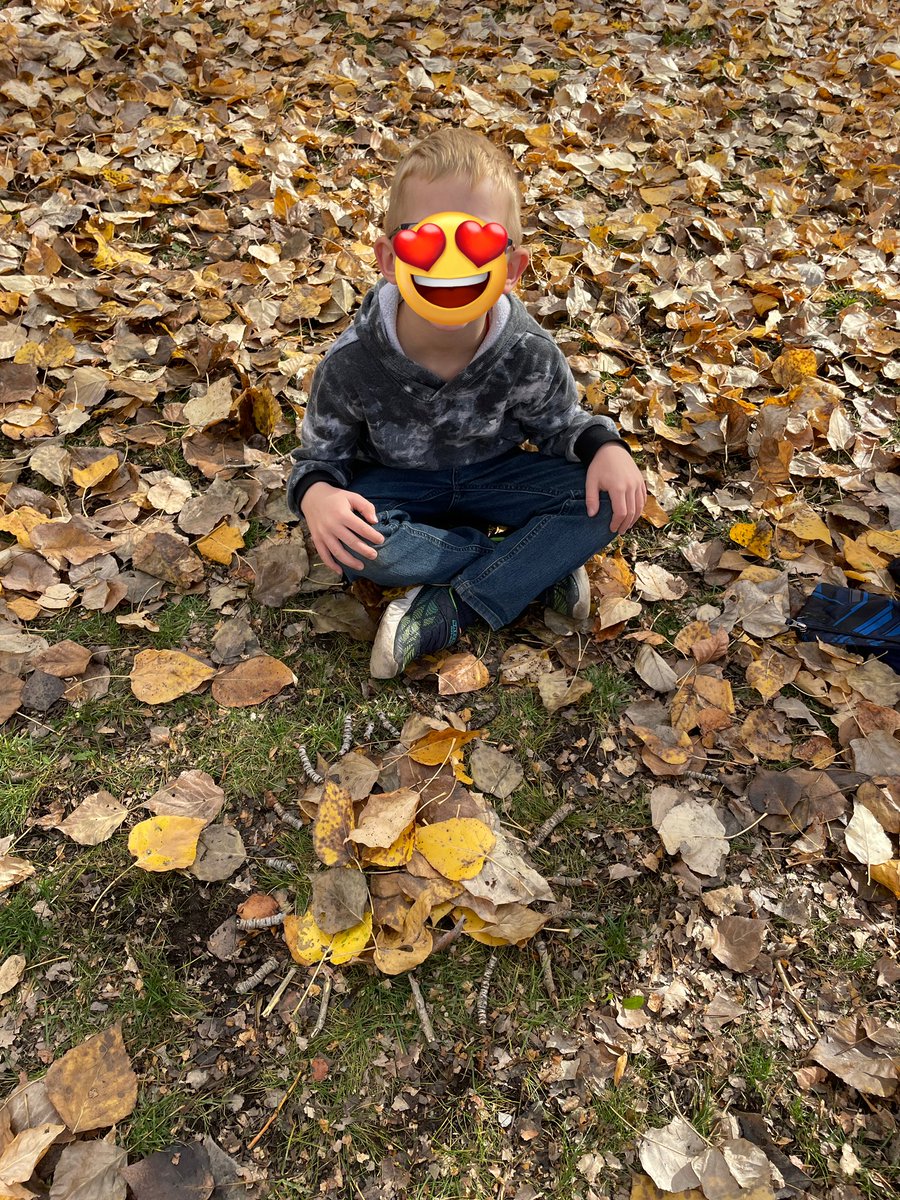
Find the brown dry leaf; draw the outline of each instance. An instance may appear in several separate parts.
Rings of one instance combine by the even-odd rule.
[[[634,667],[635,671],[643,681],[655,691],[664,693],[674,690],[678,681],[676,673],[651,645],[645,644],[640,646],[636,655]]]
[[[463,931],[475,940],[490,945],[515,945],[522,946],[542,929],[549,919],[549,914],[537,912],[521,903],[497,904],[495,917],[489,921],[485,921],[473,914],[468,917]]]
[[[80,845],[96,845],[106,841],[128,816],[129,810],[107,791],[101,789],[89,796],[61,822],[53,826]]]
[[[374,640],[377,627],[374,621],[360,602],[347,593],[336,593],[317,598],[305,606],[315,633],[339,632],[347,634],[357,640],[370,642]]]
[[[698,1188],[692,1188],[675,1191],[659,1188],[648,1175],[633,1175],[632,1179],[630,1200],[708,1200],[704,1192]],[[740,1200],[763,1200],[763,1197],[749,1197],[742,1194]]]
[[[706,1144],[689,1123],[680,1117],[675,1117],[664,1127],[647,1130],[638,1144],[638,1152],[641,1165],[648,1173],[656,1185],[668,1193],[691,1188],[700,1183],[692,1163],[706,1148]]]
[[[595,632],[607,630],[624,623],[642,613],[642,604],[624,597],[610,596],[601,598],[597,605],[594,627]]]
[[[104,1139],[94,1139],[72,1143],[64,1148],[54,1170],[49,1200],[126,1200],[126,1183],[120,1172],[126,1165],[128,1156],[126,1149]]]
[[[27,964],[25,957],[19,954],[14,954],[5,959],[0,966],[0,996],[6,995],[16,987],[23,977]]]
[[[872,812],[886,832],[896,834],[900,833],[900,777],[883,777],[861,784],[856,793],[856,800]]]
[[[412,939],[405,937],[403,933],[383,933],[377,938],[373,959],[376,966],[385,974],[396,975],[413,969],[424,961],[433,949],[433,936],[429,929],[423,926],[416,937]]]
[[[312,896],[309,909],[318,928],[330,936],[357,926],[364,918],[369,902],[369,896],[366,878],[361,870],[349,867],[335,867],[316,873],[312,876]]]
[[[132,555],[133,566],[146,574],[169,583],[181,590],[185,591],[204,580],[205,574],[202,562],[194,553],[185,540],[165,532],[152,532],[144,535],[135,545]]]
[[[714,938],[711,951],[714,957],[735,972],[741,973],[749,971],[761,953],[766,929],[766,922],[758,919],[733,916],[722,918],[714,928]]]
[[[214,820],[221,810],[225,802],[225,793],[208,773],[195,769],[182,772],[174,781],[158,791],[143,805],[156,815],[185,816],[201,819],[206,825]]]
[[[71,640],[66,640],[51,646],[31,659],[34,669],[59,678],[71,678],[82,674],[87,668],[92,656],[91,650]]]
[[[356,828],[351,830],[348,835],[351,840],[362,845],[386,850],[394,846],[397,840],[414,821],[419,803],[419,793],[409,788],[402,788],[394,791],[372,795],[361,812]]]
[[[518,762],[508,754],[486,745],[480,745],[471,751],[469,762],[469,769],[476,787],[502,800],[507,798],[523,782],[524,773]]]
[[[106,1030],[90,1037],[51,1065],[46,1076],[48,1097],[69,1129],[74,1133],[109,1127],[130,1115],[136,1105],[138,1080],[124,1045],[120,1024],[116,1024]]]
[[[5,671],[0,670],[0,724],[2,724],[18,711],[21,704],[25,686],[25,680],[20,678]]]
[[[857,801],[854,807],[853,815],[845,830],[845,844],[852,855],[860,862],[869,867],[887,863],[893,858],[893,849],[891,841],[873,813],[865,806]]]
[[[279,660],[268,655],[262,654],[219,672],[212,683],[211,691],[216,702],[224,708],[238,708],[260,704],[278,694],[287,687],[296,683],[296,678],[287,666]]]
[[[780,715],[768,709],[757,709],[751,713],[740,728],[740,739],[743,745],[754,754],[764,759],[779,761],[789,756],[791,745],[791,738],[783,729],[783,720]]]
[[[195,877],[205,882],[217,882],[228,878],[246,861],[246,852],[242,838],[238,830],[231,825],[213,824],[203,829],[198,840],[196,857],[189,868],[190,873]]]
[[[129,835],[128,850],[135,858],[135,865],[148,872],[161,872],[186,868],[192,865],[196,857],[199,836],[206,823],[203,819],[191,817],[162,815],[147,819],[134,826]]]
[[[512,685],[522,683],[536,683],[543,674],[553,673],[554,667],[550,660],[549,652],[545,649],[536,649],[523,644],[514,644],[506,649],[500,662],[499,681],[501,685]]]
[[[701,665],[714,661],[727,653],[729,642],[728,632],[720,628],[713,631],[706,621],[692,621],[680,630],[674,641],[675,648],[683,654],[692,656]]]
[[[678,803],[668,810],[657,828],[668,854],[680,853],[683,860],[691,869],[701,875],[712,876],[719,874],[729,850],[729,844],[725,836],[725,828],[711,805],[692,799]]]
[[[13,1138],[0,1154],[0,1196],[8,1186],[24,1182],[30,1179],[38,1164],[59,1136],[65,1132],[65,1126],[57,1124],[44,1124],[37,1127],[25,1129]]]
[[[149,704],[163,704],[197,689],[216,675],[216,670],[204,662],[180,651],[166,650],[143,650],[136,655],[130,676],[132,693],[139,701]]]
[[[0,855],[0,894],[27,878],[35,873],[35,868],[24,859],[7,855]],[[8,844],[8,839],[3,840]]]
[[[576,703],[593,690],[593,683],[579,676],[569,678],[565,669],[540,676],[538,683],[538,689],[543,705],[548,712],[552,713]]]
[[[893,1097],[900,1085],[900,1068],[894,1058],[866,1036],[869,1031],[858,1027],[858,1023],[848,1018],[845,1022],[840,1022],[835,1029],[822,1036],[809,1053],[811,1058],[851,1087],[864,1094],[885,1097]]]
[[[355,824],[352,799],[349,792],[331,779],[327,779],[312,828],[313,847],[318,858],[326,866],[348,866],[353,860],[352,848],[347,845],[349,835]]]
[[[892,859],[887,861],[871,865],[869,872],[869,877],[889,890],[900,899],[900,860]]]
[[[877,730],[864,738],[851,740],[850,747],[852,753],[854,770],[871,777],[900,775],[900,740],[883,730]]]
[[[482,689],[490,684],[490,673],[483,662],[470,653],[456,653],[443,660],[438,671],[438,692],[442,695],[455,695]]]

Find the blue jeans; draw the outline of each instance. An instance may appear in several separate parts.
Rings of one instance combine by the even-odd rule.
[[[588,517],[585,504],[585,467],[563,459],[514,449],[498,457],[473,465],[438,471],[390,469],[361,462],[349,488],[372,501],[378,516],[377,530],[385,537],[376,557],[359,570],[344,568],[348,579],[363,577],[385,587],[401,587],[414,584],[447,585],[495,630],[509,623],[541,592],[582,565],[611,541],[611,503],[603,492],[598,516]],[[500,541],[492,541],[485,531],[495,524],[510,530]]]

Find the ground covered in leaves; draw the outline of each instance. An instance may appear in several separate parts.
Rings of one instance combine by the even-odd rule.
[[[848,1200],[900,1191],[897,897],[900,892],[900,678],[882,663],[797,638],[789,623],[817,580],[894,595],[889,563],[900,555],[897,31],[889,3],[647,4],[218,3],[95,6],[48,0],[0,9],[0,807],[0,1179],[6,1195],[88,1199],[271,1196],[647,1198],[681,1190],[713,1200],[806,1194]],[[392,169],[412,139],[444,124],[467,124],[504,144],[521,167],[531,265],[521,295],[566,351],[589,406],[617,418],[649,481],[645,518],[610,554],[592,563],[593,616],[578,628],[533,609],[501,636],[474,627],[456,656],[384,686],[367,679],[368,646],[384,597],[338,589],[284,505],[285,468],[316,363],[377,277],[371,250]],[[318,776],[328,776],[369,881],[370,900],[322,890],[321,871],[348,870],[322,830]],[[446,820],[480,822],[435,850],[434,786]],[[498,905],[476,883],[484,870],[526,889]],[[379,855],[406,853],[402,888],[377,881]],[[446,744],[430,767],[420,757],[428,737]]]

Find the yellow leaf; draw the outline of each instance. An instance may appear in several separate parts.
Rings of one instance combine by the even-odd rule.
[[[772,371],[773,378],[781,387],[789,387],[808,377],[817,375],[818,366],[817,359],[814,351],[810,349],[796,348],[787,348],[773,364]]]
[[[463,932],[474,940],[486,945],[495,946],[508,944],[505,939],[481,932],[489,924],[471,910],[463,907],[458,907],[453,910],[453,914],[456,919],[464,918]]]
[[[800,668],[800,662],[789,658],[768,649],[761,657],[749,664],[746,670],[747,683],[757,690],[765,701],[769,701],[777,695],[785,685],[793,681]]]
[[[812,509],[804,505],[788,514],[785,520],[779,523],[779,527],[792,533],[801,541],[822,541],[828,544],[832,543],[831,534],[824,522]]]
[[[332,943],[332,939],[318,927],[309,908],[302,916],[289,915],[284,918],[284,938],[293,959],[306,967],[321,960]]]
[[[160,815],[141,822],[130,831],[127,848],[136,859],[136,865],[146,871],[161,872],[189,867],[195,861],[199,836],[207,823],[201,818]]]
[[[452,818],[446,821],[417,828],[415,845],[432,867],[450,880],[470,879],[479,873],[489,852],[495,844],[495,836],[486,824],[476,818]]]
[[[346,865],[354,861],[352,849],[346,842],[354,825],[353,802],[349,791],[339,786],[334,780],[329,779],[325,782],[323,795],[318,807],[312,830],[313,847],[318,858],[326,866]]]
[[[253,181],[252,177],[240,171],[238,167],[231,165],[227,171],[227,177],[230,188],[233,192],[238,192],[246,190],[252,185]]]
[[[269,387],[259,387],[249,389],[249,394],[252,404],[252,412],[253,422],[260,434],[266,437],[270,437],[281,419],[282,415],[280,407]]]
[[[382,848],[372,847],[363,849],[363,865],[385,868],[396,868],[404,865],[411,859],[415,845],[415,824],[410,824],[396,839],[389,848]]]
[[[888,560],[873,549],[866,534],[855,539],[845,535],[843,539],[842,551],[847,564],[855,570],[863,572],[876,571],[886,566]]]
[[[194,690],[216,674],[216,670],[199,660],[179,651],[163,650],[145,650],[136,655],[130,676],[132,693],[139,701],[149,704],[165,703]]]
[[[737,523],[730,528],[729,533],[731,540],[744,547],[750,553],[760,558],[768,558],[770,554],[772,538],[772,532],[763,525],[754,523]]]
[[[870,877],[889,890],[900,899],[900,860],[893,859],[880,864],[872,864],[869,868]]]
[[[542,124],[542,125],[524,129],[525,137],[531,145],[536,147],[545,148],[550,146],[553,135],[553,130],[551,124]]]
[[[30,537],[31,531],[39,525],[50,522],[52,519],[30,506],[23,506],[5,515],[0,518],[0,531],[11,533],[22,547],[29,550],[34,549]]]
[[[893,557],[900,556],[900,529],[890,531],[882,531],[870,532],[865,535],[866,542],[875,549]]]
[[[149,266],[152,261],[151,257],[134,250],[120,250],[112,245],[98,232],[91,231],[91,235],[97,243],[98,250],[93,260],[93,265],[99,270],[112,271],[125,264],[141,266]]]
[[[199,540],[196,544],[196,548],[205,559],[217,562],[225,566],[230,566],[234,552],[244,548],[244,540],[240,530],[236,527],[224,522],[209,534]]]
[[[432,730],[414,743],[409,750],[409,757],[414,761],[426,766],[437,766],[449,760],[453,752],[469,742],[483,735],[484,730],[464,731],[451,728]]]
[[[395,975],[414,968],[422,963],[432,951],[433,939],[431,932],[423,926],[416,941],[412,942],[402,933],[389,937],[382,932],[381,939],[377,940],[374,955],[374,963],[384,974]]]
[[[114,471],[118,469],[119,463],[119,456],[114,453],[105,456],[83,468],[73,468],[72,477],[74,483],[85,491],[109,476]]]
[[[348,929],[335,934],[331,942],[331,950],[330,959],[333,964],[338,965],[345,963],[358,956],[368,945],[372,937],[372,911],[368,910],[362,920],[356,925]]]

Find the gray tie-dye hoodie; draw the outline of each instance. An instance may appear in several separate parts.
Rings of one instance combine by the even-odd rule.
[[[352,326],[331,347],[315,373],[301,433],[301,446],[292,452],[293,465],[288,485],[288,503],[298,515],[303,495],[311,484],[322,479],[336,486],[350,487],[356,461],[371,462],[397,469],[442,470],[492,459],[528,439],[545,453],[587,463],[602,443],[622,440],[609,417],[592,415],[580,406],[570,368],[555,341],[529,316],[518,298],[509,297],[510,312],[502,329],[458,376],[447,382],[405,356],[398,348],[385,325],[379,294],[389,286],[384,280],[366,296]]]

